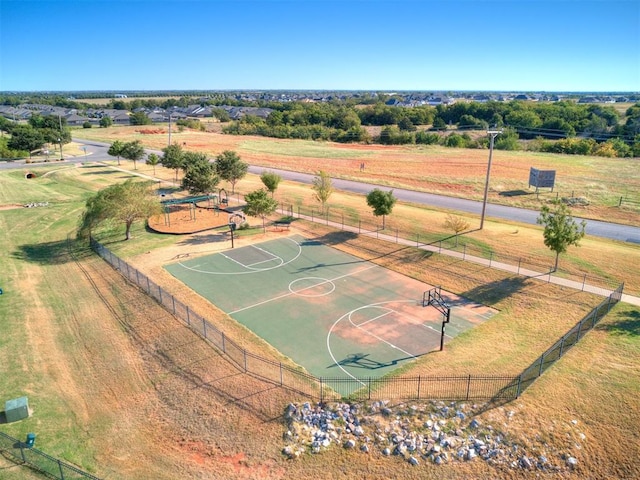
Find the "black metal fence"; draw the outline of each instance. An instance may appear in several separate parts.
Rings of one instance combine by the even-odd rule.
[[[0,453],[19,463],[27,464],[37,470],[44,473],[50,477],[62,480],[70,480],[83,479],[100,480],[99,478],[81,470],[71,465],[53,457],[35,448],[30,448],[24,443],[0,431]]]
[[[280,212],[293,218],[300,218],[375,238],[418,247],[429,247],[432,251],[454,255],[462,260],[471,261],[483,260],[490,267],[498,267],[502,264],[515,268],[515,272],[519,275],[551,281],[553,276],[568,280],[583,291],[588,288],[591,293],[608,296],[618,287],[619,283],[616,279],[596,276],[583,273],[565,271],[561,268],[554,271],[555,258],[549,258],[548,263],[536,255],[524,256],[516,256],[493,251],[464,241],[462,236],[457,238],[453,235],[442,238],[442,233],[426,231],[421,225],[417,225],[410,230],[405,230],[392,226],[390,221],[387,220],[384,230],[378,222],[379,218],[358,213],[352,213],[339,209],[329,209],[322,211],[317,208],[296,204],[281,203],[279,207]]]
[[[527,368],[520,374],[519,379],[518,391],[520,392],[524,390],[548,368],[559,359],[598,323],[621,299],[623,290],[624,284],[620,284],[616,290],[611,295],[605,299],[586,316],[564,335],[552,346],[539,357]]]
[[[115,255],[92,237],[91,248],[130,281],[142,289],[176,317],[184,322],[188,327],[226,355],[229,360],[240,370],[308,397],[322,401],[336,400],[346,397],[355,400],[406,400],[413,399],[468,400],[515,399],[552,363],[559,358],[605,315],[621,299],[623,284],[619,285],[608,297],[532,365],[519,375],[484,376],[470,375],[445,377],[423,376],[389,376],[381,378],[318,378],[302,371],[252,353],[242,348],[213,324],[156,284],[145,275]]]

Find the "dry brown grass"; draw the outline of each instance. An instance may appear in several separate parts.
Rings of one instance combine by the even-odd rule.
[[[185,145],[186,149],[201,151],[214,156],[225,150],[234,150],[247,162],[254,165],[312,173],[322,169],[334,177],[360,180],[391,187],[412,189],[479,200],[483,195],[488,156],[488,150],[459,149],[428,146],[397,146],[341,144],[244,136],[234,136],[186,129],[182,132],[172,132],[172,142]],[[538,209],[542,203],[559,197],[585,197],[590,205],[575,208],[574,215],[629,224],[637,224],[640,209],[631,205],[618,207],[620,196],[640,201],[640,172],[637,167],[637,159],[617,159],[524,152],[495,151],[493,156],[489,202]],[[114,127],[107,129],[85,129],[76,131],[79,137],[111,142],[115,140],[139,140],[151,148],[161,149],[167,145],[167,135],[142,135],[135,130],[139,127]],[[529,167],[557,170],[555,193],[543,188],[539,198],[528,187]],[[220,128],[219,124],[208,124],[207,129]],[[366,168],[362,172],[359,165],[364,162]]]

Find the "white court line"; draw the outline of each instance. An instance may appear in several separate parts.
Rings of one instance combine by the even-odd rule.
[[[273,301],[281,299],[295,294],[294,292],[291,292],[275,297],[270,298],[261,302],[251,305],[242,308],[231,312],[226,312],[230,315],[269,303]],[[353,276],[370,269],[375,267],[378,265],[372,265],[357,271],[342,275],[331,279],[327,279],[318,284],[306,288],[311,288],[320,285],[336,281],[337,280],[351,276]]]
[[[391,313],[397,313],[396,311],[388,309],[387,313],[386,313],[366,322],[360,324],[356,324],[351,320],[352,315],[355,311],[350,312],[349,317],[349,322],[355,327],[359,329],[369,336],[375,338],[381,342],[385,343],[392,348],[399,350],[410,357],[417,358],[412,354],[393,344],[379,336],[362,328],[361,325],[365,323],[369,323],[369,322],[383,317]]]
[[[293,239],[286,237],[284,240],[292,242],[297,246],[298,250],[295,256],[286,262],[280,257],[275,257],[281,259],[283,263],[266,268],[260,269],[252,269],[239,262],[236,261],[220,252],[219,254],[243,267],[245,271],[237,272],[224,272],[205,270],[185,265],[184,263],[178,261],[178,265],[188,270],[203,274],[216,275],[237,275],[252,274],[272,270],[293,262],[301,256],[302,252],[302,248],[300,244]]]
[[[391,309],[387,309],[387,312],[382,314],[378,316],[362,322],[356,325],[351,322],[354,326],[359,327],[366,324],[376,320],[385,316],[391,313],[395,312],[395,311]]]
[[[366,384],[350,373],[339,363],[332,351],[331,346],[331,336],[336,326],[346,317],[348,317],[350,322],[355,326],[357,326],[351,320],[351,315],[355,312],[362,309],[370,307],[375,307],[379,305],[383,305],[389,303],[397,303],[394,301],[385,301],[380,303],[365,305],[345,314],[334,322],[327,333],[326,344],[328,353],[336,366],[348,376],[362,385],[365,386]],[[381,340],[395,348],[402,351],[402,350],[386,341]],[[410,303],[416,300],[407,300],[402,302]],[[414,358],[417,358],[413,355],[403,351],[406,354]]]

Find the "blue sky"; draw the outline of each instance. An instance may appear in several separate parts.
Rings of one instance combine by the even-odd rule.
[[[323,0],[84,0],[74,1],[0,0],[0,91],[157,90],[314,89],[333,90],[612,91],[640,91],[640,0]]]

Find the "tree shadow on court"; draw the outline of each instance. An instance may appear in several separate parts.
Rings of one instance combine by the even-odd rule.
[[[346,366],[370,370],[374,370],[382,368],[387,368],[392,366],[396,366],[401,362],[414,359],[434,353],[435,352],[429,352],[413,356],[408,356],[384,362],[380,362],[368,357],[371,355],[367,353],[356,353],[347,355],[344,359],[330,365],[326,368],[333,368],[342,366]]]
[[[627,317],[616,321],[598,324],[595,328],[598,330],[604,331],[621,336],[640,336],[640,311],[634,310],[624,315]]]
[[[463,293],[462,296],[476,301],[485,305],[493,305],[517,293],[527,287],[528,282],[526,277],[514,277],[504,279],[477,286]]]
[[[179,246],[198,246],[206,244],[217,244],[221,243],[228,242],[230,247],[231,238],[227,227],[226,230],[220,230],[205,234],[193,236],[186,238],[178,243]]]
[[[314,239],[321,244],[329,245],[330,246],[334,245],[338,245],[351,240],[357,239],[360,236],[356,233],[347,231],[337,231],[333,232],[330,232],[323,235]]]
[[[72,260],[69,253],[69,246],[67,240],[59,240],[61,241],[46,242],[37,244],[23,245],[19,246],[18,250],[13,252],[11,256],[15,259],[43,265],[55,265],[67,263]]]

